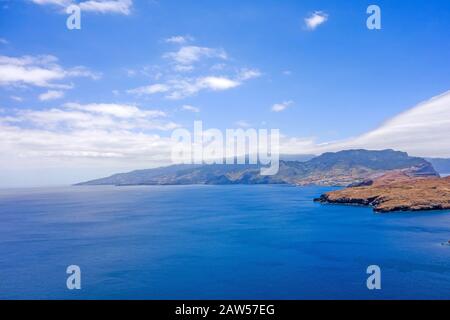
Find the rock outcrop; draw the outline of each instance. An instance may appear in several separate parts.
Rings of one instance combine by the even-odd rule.
[[[414,177],[403,171],[394,171],[376,178],[370,182],[366,181],[362,186],[351,187],[341,190],[330,192],[323,195],[314,201],[335,204],[363,205],[373,207],[376,212],[383,213],[397,211],[414,211],[437,210],[450,210],[450,177],[442,178],[436,178]]]

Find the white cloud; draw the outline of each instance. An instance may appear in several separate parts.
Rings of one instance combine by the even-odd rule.
[[[200,111],[200,109],[196,107],[189,105],[183,105],[182,108],[182,110],[188,111],[196,113],[199,113]]]
[[[221,91],[230,89],[239,86],[241,83],[235,80],[225,77],[207,76],[209,77],[205,77],[197,79],[197,81],[195,85],[198,89],[199,90],[204,89],[208,89],[216,91]]]
[[[225,69],[226,68],[226,64],[222,63],[219,63],[212,65],[210,69],[210,70],[215,71],[220,71]]]
[[[242,83],[236,80],[225,77],[208,76],[192,79],[181,79],[169,81],[171,87],[171,91],[166,97],[170,99],[180,99],[197,94],[199,92],[204,90],[219,91],[223,91],[231,89],[241,85]]]
[[[197,94],[201,91],[223,91],[235,88],[241,85],[246,81],[260,76],[262,74],[257,70],[244,69],[233,77],[225,76],[206,76],[194,78],[178,78],[169,80],[164,83],[159,83],[128,90],[127,93],[138,95],[151,95],[159,93],[166,93],[165,97],[169,99],[180,99]]]
[[[217,63],[216,59],[223,60],[227,60],[228,56],[224,49],[220,49],[196,46],[183,46],[177,51],[166,53],[162,56],[169,62],[161,66],[153,66],[150,71],[154,71],[156,75],[153,80],[155,83],[127,90],[127,93],[140,96],[145,95],[164,94],[165,98],[172,99],[180,99],[195,95],[202,91],[223,91],[232,89],[242,85],[246,81],[262,76],[261,72],[256,69],[231,67],[224,70],[226,66],[222,63]],[[186,37],[176,36],[165,40],[171,42],[182,42],[186,40]],[[197,62],[203,70],[209,73],[203,74],[194,71]],[[135,75],[137,71],[132,71],[131,74]],[[186,72],[193,72],[187,75]]]
[[[60,132],[53,128],[41,129],[4,125],[0,122],[0,146],[2,150],[0,157],[0,167],[9,171],[1,170],[2,179],[0,183],[4,186],[17,185],[28,185],[32,183],[47,184],[52,180],[50,172],[59,171],[56,183],[76,183],[82,180],[117,172],[132,170],[138,168],[149,168],[167,163],[171,153],[171,139],[153,133],[139,132],[134,132],[130,130],[107,130],[100,128],[76,128],[68,132]],[[9,172],[15,172],[8,181],[7,177]],[[40,179],[32,178],[37,176],[41,176]],[[40,175],[42,171],[45,175]]]
[[[40,5],[52,5],[63,6],[67,6],[73,3],[73,1],[71,0],[30,0],[34,3]]]
[[[67,162],[61,164],[61,159],[68,158],[122,158],[126,161],[133,159],[155,157],[161,149],[167,149],[171,146],[168,141],[155,134],[139,133],[123,130],[108,131],[94,128],[81,128],[68,132],[58,132],[52,129],[48,130],[21,128],[14,126],[7,126],[0,124],[0,130],[3,138],[0,144],[4,149],[12,152],[9,156],[14,156],[18,159],[22,159],[28,162],[34,159],[61,165],[67,165]],[[0,158],[5,159],[5,154],[2,154]]]
[[[114,104],[98,103],[88,104],[68,103],[64,105],[66,108],[89,112],[89,113],[112,116],[118,118],[149,118],[164,117],[167,115],[163,111],[157,110],[143,110],[134,105]]]
[[[102,13],[115,13],[127,15],[131,14],[131,9],[133,5],[133,0],[114,0],[116,1],[108,0],[91,0],[89,1],[85,1],[79,3],[80,8],[84,11],[88,11]]]
[[[222,49],[218,49],[205,47],[191,46],[182,46],[178,51],[174,52],[165,53],[164,57],[170,59],[177,65],[186,66],[190,66],[194,63],[198,62],[203,58],[215,58],[225,60],[228,58],[227,53]]]
[[[94,72],[85,67],[81,66],[77,66],[66,71],[68,77],[85,77],[90,78],[94,80],[98,80],[101,78],[101,74],[97,72]]]
[[[184,65],[176,64],[178,65],[174,65],[173,69],[175,70],[173,71],[182,72],[189,72],[194,70],[194,66],[192,65]]]
[[[169,86],[165,84],[153,84],[146,86],[140,87],[133,89],[127,90],[127,93],[131,94],[140,95],[151,95],[159,93],[164,93],[170,90]]]
[[[159,136],[155,131],[165,131],[175,129],[179,125],[161,118],[165,116],[163,111],[146,109],[131,105],[93,103],[84,105],[75,103],[71,103],[58,108],[35,110],[18,110],[7,113],[0,113],[0,167],[8,170],[0,170],[3,185],[10,183],[21,184],[17,181],[29,180],[28,175],[36,175],[40,172],[47,172],[60,168],[59,182],[66,181],[69,172],[76,172],[80,175],[73,175],[72,183],[79,182],[81,175],[87,171],[110,169],[112,173],[126,168],[130,170],[139,167],[146,168],[163,164],[170,159],[171,151],[171,139]],[[8,172],[17,172],[8,182],[3,177],[8,176]],[[47,183],[47,178],[43,177],[38,183]]]
[[[316,11],[308,17],[304,19],[305,24],[307,29],[312,30],[314,30],[319,26],[324,23],[328,20],[328,14],[325,13],[321,11]]]
[[[386,122],[378,128],[358,137],[344,141],[328,144],[319,147],[322,149],[328,149],[332,150],[354,148],[382,149],[390,148],[407,152],[413,155],[428,157],[432,156],[437,157],[450,157],[450,91],[422,103],[394,117]]]
[[[104,13],[113,13],[117,14],[130,15],[133,4],[133,0],[91,0],[85,1],[63,0],[30,0],[34,3],[40,5],[52,5],[62,7],[67,7],[70,5],[75,4],[79,6],[82,10],[87,12]]]
[[[65,96],[63,91],[51,90],[50,90],[46,92],[39,95],[39,100],[43,101],[47,101],[52,100],[59,99]]]
[[[314,138],[305,138],[283,137],[281,153],[294,154],[320,154],[326,152],[332,152],[351,149],[367,149],[374,150],[393,149],[407,152],[413,156],[450,158],[450,114],[450,91],[438,96],[437,96],[414,107],[398,115],[387,121],[376,129],[368,132],[357,137],[344,140],[317,144]]]
[[[70,69],[65,69],[58,64],[58,60],[56,57],[49,55],[42,55],[40,56],[28,56],[18,57],[0,56],[0,86],[23,85],[27,86],[28,85],[41,87],[70,88],[71,85],[59,83],[61,80],[72,77],[89,77],[93,79],[97,79],[101,76],[90,71],[87,68],[80,66]]]
[[[22,97],[18,96],[10,96],[11,99],[18,102],[23,102],[24,99]]]
[[[155,119],[166,117],[165,112],[158,110],[148,110],[139,108],[133,105],[98,103],[86,104],[72,103],[68,103],[59,108],[55,108],[40,110],[24,110],[18,111],[16,115],[10,116],[7,118],[0,118],[1,122],[9,124],[22,125],[26,125],[37,130],[51,129],[57,132],[69,132],[80,129],[91,130],[105,130],[109,131],[124,130],[170,130],[177,127],[173,122],[157,120]]]
[[[126,68],[125,71],[128,77],[132,77],[136,76],[137,72],[136,70]]]
[[[34,57],[26,56],[19,58],[3,56],[0,56],[0,85],[22,84],[26,84],[38,86],[50,86],[50,82],[63,79],[66,75],[64,70],[59,66],[55,64],[55,59],[50,56],[42,56]]]
[[[281,112],[288,108],[289,106],[293,104],[293,101],[285,101],[285,102],[274,104],[272,107],[272,111],[275,112]]]
[[[238,75],[238,79],[242,81],[249,80],[251,79],[260,77],[262,75],[260,71],[255,69],[244,69],[240,71]]]
[[[167,38],[165,41],[168,43],[180,44],[184,44],[190,41],[193,41],[193,38],[190,36],[174,36]]]

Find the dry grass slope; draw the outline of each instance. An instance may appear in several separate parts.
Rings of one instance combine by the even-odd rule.
[[[328,193],[321,196],[317,201],[327,203],[350,204],[355,204],[372,206],[376,212],[411,211],[440,210],[450,209],[450,177],[444,178],[413,178],[401,172],[393,172],[385,175],[373,181],[371,185],[356,187],[352,187]]]

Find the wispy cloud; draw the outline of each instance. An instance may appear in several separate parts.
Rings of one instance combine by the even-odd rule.
[[[42,101],[46,101],[59,99],[64,97],[64,92],[59,90],[50,90],[46,92],[39,95],[39,100]]]
[[[129,15],[133,6],[133,0],[90,0],[86,1],[64,0],[29,0],[32,2],[39,5],[51,5],[59,7],[67,7],[70,5],[75,4],[79,6],[82,10],[87,12],[104,13],[102,14],[109,13],[118,14]]]
[[[165,84],[151,84],[153,85],[144,86],[133,89],[127,90],[127,93],[131,94],[140,95],[151,95],[159,93],[164,93],[170,90],[170,86],[169,86]]]
[[[207,58],[212,58],[227,59],[227,53],[222,49],[218,49],[205,47],[191,46],[185,46],[174,52],[166,53],[164,57],[172,59],[176,62],[180,64],[190,64],[198,61],[202,58],[206,57]]]
[[[213,58],[223,60],[229,59],[227,53],[222,49],[194,46],[183,46],[177,51],[164,54],[164,58],[171,60],[173,64],[176,71],[190,71],[194,69],[194,64],[206,58],[211,59]]]
[[[163,83],[157,83],[128,90],[127,93],[137,95],[151,95],[160,93],[164,93],[166,98],[171,99],[180,99],[195,95],[202,91],[224,91],[232,89],[242,85],[246,81],[260,76],[262,74],[257,70],[244,69],[234,76],[214,76],[214,75],[195,77],[178,77],[174,79],[170,79]]]
[[[260,77],[262,74],[259,70],[255,69],[241,69],[243,70],[239,71],[237,78],[241,81],[244,81]]]
[[[203,91],[226,91],[240,86],[252,79],[262,76],[261,72],[254,68],[245,68],[223,64],[222,62],[229,59],[228,55],[224,49],[190,45],[188,46],[181,46],[177,51],[167,52],[162,55],[163,64],[140,68],[140,72],[134,69],[126,69],[128,76],[134,76],[138,74],[142,74],[142,69],[146,69],[145,76],[153,78],[153,83],[148,84],[127,90],[127,93],[138,96],[153,95],[159,94],[168,99],[181,99],[198,94]],[[183,43],[187,41],[193,41],[193,38],[189,36],[175,36],[164,40],[167,42],[176,43]]]
[[[281,112],[285,110],[294,103],[292,102],[294,101],[283,101],[285,102],[274,104],[271,108],[273,112]]]
[[[95,73],[84,67],[80,66],[73,68],[65,69],[59,65],[56,57],[49,55],[43,55],[39,56],[26,56],[18,57],[0,56],[0,86],[35,86],[42,87],[65,88],[70,88],[71,84],[65,84],[61,83],[62,80],[73,77],[88,77],[94,79],[98,79],[100,74]]]
[[[32,2],[36,4],[43,5],[52,5],[63,6],[67,6],[73,3],[73,1],[71,0],[29,0]]]
[[[170,37],[165,40],[167,43],[180,44],[184,44],[186,43],[194,40],[193,37],[189,36],[183,36],[177,35],[179,36],[174,36]]]
[[[9,43],[6,39],[2,38],[0,38],[0,44],[1,44],[5,45]]]
[[[170,99],[180,99],[197,94],[199,92],[204,90],[219,91],[223,91],[231,89],[241,85],[241,82],[225,77],[209,76],[190,79],[182,79],[172,80],[168,82],[171,88],[170,93],[166,97]]]
[[[166,162],[170,159],[172,140],[168,137],[161,137],[157,132],[171,130],[179,126],[168,119],[163,111],[139,107],[135,105],[108,103],[93,103],[89,104],[69,103],[57,108],[50,108],[38,110],[18,110],[0,114],[0,150],[0,167],[23,172],[26,167],[35,173],[50,168],[78,168],[82,171],[88,168],[103,168],[108,167],[121,168],[128,167],[129,169],[152,166]]]
[[[17,102],[23,102],[24,99],[22,97],[18,96],[10,96],[11,99]]]
[[[314,30],[319,26],[326,22],[328,19],[328,14],[325,13],[321,11],[315,11],[315,12],[311,14],[311,15],[304,19],[305,24],[307,29],[310,30]]]
[[[133,5],[133,0],[118,0],[114,1],[110,0],[98,0],[96,1],[92,0],[90,1],[85,1],[79,3],[80,8],[84,11],[88,11],[100,13],[115,13],[119,14],[128,15],[131,13],[131,9]]]
[[[142,129],[149,130],[168,130],[176,128],[176,124],[166,121],[155,121],[155,119],[166,117],[165,112],[158,110],[145,110],[133,105],[98,103],[86,104],[72,103],[68,103],[59,108],[55,108],[39,110],[21,110],[15,115],[4,118],[0,118],[1,122],[21,128],[24,126],[33,128],[39,130],[50,129],[56,133],[66,133],[78,130],[105,130],[109,131]]]
[[[189,105],[183,105],[181,108],[182,110],[191,112],[195,113],[199,113],[200,111],[200,109],[196,107]]]
[[[357,148],[380,149],[391,148],[408,152],[413,155],[422,156],[450,157],[450,91],[422,103],[394,117],[386,122],[378,128],[358,137],[344,141],[325,145],[321,147],[333,150],[348,148]]]
[[[116,118],[130,119],[133,118],[151,118],[166,117],[166,113],[162,111],[158,110],[145,110],[141,109],[134,105],[115,104],[99,103],[86,104],[72,103],[67,103],[63,106],[69,109],[82,111],[94,114],[112,116]]]
[[[394,117],[375,129],[356,137],[343,140],[324,143],[316,143],[314,138],[283,137],[282,146],[280,152],[288,154],[320,154],[325,152],[336,151],[351,149],[369,149],[374,150],[393,149],[407,152],[411,155],[415,156],[430,157],[441,157],[446,158],[450,157],[450,107],[450,91],[438,96],[437,96],[414,107]]]

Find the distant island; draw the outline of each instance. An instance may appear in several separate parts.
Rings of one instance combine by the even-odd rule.
[[[222,185],[245,184],[251,185],[260,184],[287,184],[299,186],[306,186],[311,185],[344,187],[348,188],[324,194],[314,201],[323,203],[346,204],[354,204],[371,206],[378,212],[435,210],[450,209],[450,177],[442,178],[432,165],[433,160],[410,156],[405,152],[390,150],[373,151],[360,149],[362,150],[348,150],[332,153],[325,153],[316,157],[312,156],[292,158],[298,160],[281,160],[279,174],[272,176],[260,176],[260,165],[174,165],[166,167],[123,173],[104,178],[81,183],[77,186],[111,185],[118,186],[143,185]],[[446,159],[438,159],[437,163],[443,168],[447,164]]]
[[[435,177],[439,176],[431,163],[423,158],[411,157],[405,152],[390,150],[375,151],[363,150],[349,150],[333,153],[325,153],[319,156],[303,161],[293,161],[281,160],[278,174],[271,176],[260,176],[260,165],[226,165],[222,164],[208,165],[175,165],[167,167],[129,172],[118,174],[105,178],[84,182],[77,185],[113,185],[117,186],[136,185],[188,185],[197,184],[214,185],[237,184],[287,184],[303,186],[308,185],[333,186],[346,186],[360,183],[375,176],[379,176],[389,171],[396,170],[407,170],[411,176],[428,176]]]

